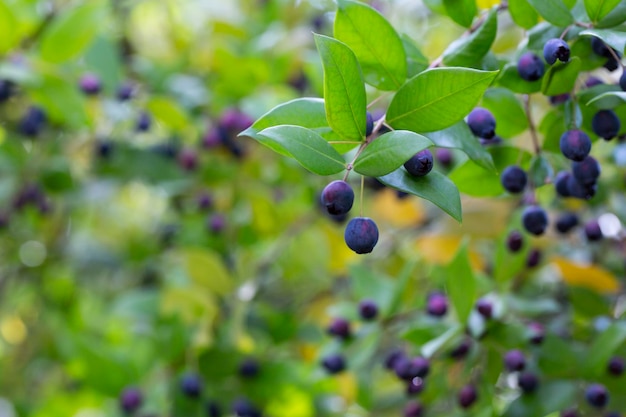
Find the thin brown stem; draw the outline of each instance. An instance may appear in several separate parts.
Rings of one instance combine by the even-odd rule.
[[[384,123],[385,121],[386,114],[381,117],[381,118],[377,120],[371,134],[362,142],[356,154],[351,162],[347,164],[346,168],[346,172],[343,179],[346,182],[350,172],[353,168],[355,162],[367,146],[375,139],[376,135]]]

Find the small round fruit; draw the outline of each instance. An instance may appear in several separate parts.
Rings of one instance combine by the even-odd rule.
[[[570,48],[568,44],[563,40],[559,38],[554,38],[549,40],[548,40],[544,46],[543,53],[545,59],[548,64],[553,65],[557,59],[562,62],[567,62],[570,57]]]
[[[364,300],[359,303],[359,311],[360,317],[364,320],[368,321],[373,320],[377,317],[378,313],[378,307],[376,303],[372,300]]]
[[[322,191],[321,198],[322,203],[326,208],[328,213],[332,215],[340,215],[348,213],[353,206],[354,198],[354,192],[351,186],[346,182],[339,179],[328,184]]]
[[[584,186],[589,186],[594,185],[597,181],[601,173],[601,169],[600,165],[596,159],[590,156],[588,156],[581,161],[572,163],[572,173],[574,177],[578,183]]]
[[[619,84],[622,90],[625,91],[626,91],[626,71],[623,71],[623,72],[619,80]]]
[[[466,385],[459,391],[458,396],[458,402],[461,407],[465,409],[469,408],[477,399],[477,392],[476,388],[472,385]]]
[[[416,377],[407,382],[407,384],[406,391],[407,395],[414,395],[418,394],[423,391],[424,387],[424,379],[417,377]]]
[[[589,153],[591,149],[591,140],[587,134],[580,130],[575,129],[564,132],[560,139],[560,149],[563,155],[567,158],[574,161],[582,161]]]
[[[101,90],[101,82],[98,76],[94,74],[86,74],[81,77],[79,84],[80,88],[85,95],[97,95]]]
[[[532,248],[528,253],[526,260],[526,266],[529,268],[533,268],[539,265],[540,261],[541,263],[542,254],[540,250],[536,248]]]
[[[509,251],[515,253],[522,249],[523,243],[523,236],[519,231],[515,230],[512,230],[507,237],[507,247]]]
[[[151,126],[152,122],[152,118],[150,114],[144,111],[145,112],[141,112],[136,122],[135,127],[136,131],[141,132],[145,132],[149,130]]]
[[[192,373],[186,373],[181,379],[180,383],[180,387],[183,393],[187,396],[191,398],[199,398],[202,391],[202,381],[198,374]]]
[[[439,164],[441,164],[443,167],[448,168],[453,164],[453,155],[451,150],[446,148],[438,148],[435,152],[435,156]]]
[[[416,401],[412,401],[408,403],[407,403],[404,409],[404,417],[421,417],[423,413],[423,407],[421,403]]]
[[[585,392],[585,397],[588,403],[592,406],[598,408],[602,408],[608,403],[609,399],[609,394],[605,386],[597,383],[595,383],[588,386]]]
[[[615,137],[620,130],[621,126],[620,120],[614,111],[609,109],[599,110],[592,118],[592,129],[594,133],[605,140],[609,140]]]
[[[428,297],[426,309],[428,314],[435,317],[440,317],[444,316],[447,312],[448,306],[448,299],[444,294],[440,293],[433,293]]]
[[[244,359],[239,365],[238,372],[241,377],[246,378],[253,378],[257,376],[260,370],[259,362],[254,358],[250,357]]]
[[[346,367],[345,358],[340,354],[332,354],[327,356],[322,359],[321,363],[323,367],[328,373],[332,374],[336,374],[342,372]]]
[[[462,341],[451,351],[450,352],[450,357],[454,359],[458,360],[463,358],[468,354],[471,347],[471,339],[467,338]]]
[[[391,370],[395,370],[395,366],[399,360],[400,360],[406,357],[406,355],[404,351],[398,348],[397,348],[388,353],[385,359],[385,360],[384,364],[387,369]]]
[[[334,318],[330,324],[327,329],[327,333],[330,335],[335,336],[342,339],[348,339],[351,335],[350,325],[349,321],[343,318]]]
[[[523,191],[527,183],[527,176],[525,171],[518,166],[512,165],[504,169],[501,175],[501,184],[505,190],[511,193],[519,193]]]
[[[548,219],[547,214],[544,209],[536,205],[531,206],[527,206],[524,210],[522,214],[522,222],[525,229],[530,233],[534,235],[542,235],[545,231],[547,227],[548,223]]]
[[[518,73],[522,79],[530,82],[539,80],[544,74],[545,70],[545,66],[543,62],[540,57],[535,54],[531,52],[526,52],[519,58],[517,66]]]
[[[517,349],[507,351],[504,357],[504,363],[507,370],[512,371],[520,371],[525,368],[526,362],[524,353]]]
[[[556,193],[562,197],[570,197],[570,192],[568,186],[568,181],[571,176],[571,173],[567,171],[560,171],[556,176],[554,181]]]
[[[479,299],[476,303],[476,309],[480,315],[481,314],[485,319],[491,319],[493,314],[493,305],[490,300],[483,299]]]
[[[425,176],[432,170],[433,166],[433,156],[430,150],[424,149],[416,154],[407,161],[404,166],[408,173],[414,176]]]
[[[366,131],[365,136],[367,137],[371,135],[373,131],[374,124],[373,115],[368,111],[366,114]]]
[[[378,242],[379,234],[378,228],[372,219],[364,217],[355,217],[347,224],[344,235],[345,241],[348,247],[358,254],[365,254],[370,253]]]
[[[123,411],[127,413],[132,413],[138,409],[139,409],[143,401],[143,397],[142,393],[138,388],[134,387],[127,387],[121,392],[119,399],[120,406]]]
[[[592,241],[598,241],[603,238],[603,234],[599,224],[597,220],[589,220],[584,226],[584,230],[587,240]]]
[[[527,328],[528,330],[529,342],[534,345],[538,345],[542,343],[545,337],[545,329],[543,325],[537,322],[529,323]]]
[[[610,374],[614,376],[620,376],[623,374],[625,365],[624,360],[622,357],[614,356],[609,361],[608,366],[607,364],[607,369]]]
[[[539,383],[539,379],[536,374],[529,372],[524,372],[518,375],[518,384],[522,391],[527,394],[533,393],[538,387]]]
[[[491,112],[484,108],[478,107],[473,109],[468,116],[467,123],[473,134],[478,137],[486,139],[492,139],[495,135],[496,122],[495,118]]]
[[[556,220],[555,227],[558,232],[562,234],[566,234],[578,225],[579,221],[578,216],[573,213],[564,213]]]

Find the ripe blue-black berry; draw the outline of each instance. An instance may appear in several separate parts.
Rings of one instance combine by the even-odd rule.
[[[504,169],[501,175],[501,184],[505,190],[511,193],[520,193],[525,187],[527,183],[527,176],[525,171],[518,166],[512,165]]]
[[[600,241],[603,237],[602,231],[599,224],[597,220],[589,220],[584,226],[584,230],[587,240],[592,241]]]
[[[89,95],[97,95],[101,90],[101,82],[98,76],[94,74],[86,74],[81,77],[79,84],[81,89],[84,94]]]
[[[519,251],[522,248],[523,244],[523,236],[519,231],[515,230],[512,230],[507,237],[507,247],[510,251],[514,253]]]
[[[473,134],[481,138],[490,139],[495,136],[496,121],[492,113],[484,108],[478,107],[473,109],[468,116],[467,123]]]
[[[535,81],[540,79],[544,74],[545,70],[545,66],[543,62],[540,57],[535,54],[531,52],[526,52],[520,57],[518,61],[517,68],[519,74],[521,78],[527,81]]]
[[[366,114],[366,131],[365,136],[367,137],[371,135],[373,131],[374,123],[374,122],[372,114],[368,111]]]
[[[493,312],[493,305],[490,300],[484,299],[479,299],[476,303],[476,310],[486,319],[491,319]]]
[[[332,354],[323,358],[321,362],[322,365],[327,372],[331,374],[336,374],[342,372],[346,367],[345,358],[340,354]]]
[[[181,379],[180,383],[180,387],[183,393],[187,396],[191,398],[196,398],[200,397],[202,389],[202,381],[199,375],[192,373],[185,373]]]
[[[346,182],[339,179],[328,184],[322,191],[321,198],[322,203],[326,208],[327,212],[332,215],[340,215],[348,213],[353,206],[354,198],[354,192],[351,186]]]
[[[364,217],[356,217],[351,219],[345,229],[344,238],[347,246],[358,254],[364,254],[372,252],[373,249],[378,241],[379,234],[378,229],[375,223],[372,219]]]
[[[548,224],[548,219],[547,214],[544,209],[536,205],[532,205],[525,208],[522,214],[522,222],[525,229],[530,233],[534,235],[542,235],[545,231]]]
[[[567,158],[574,161],[582,161],[589,153],[591,149],[591,140],[587,134],[580,130],[575,129],[564,132],[560,139],[560,149],[563,155]]]
[[[616,137],[621,127],[620,119],[619,119],[614,111],[609,109],[604,109],[599,111],[592,117],[592,129],[594,133],[605,140],[609,140]]]
[[[143,401],[143,397],[142,393],[138,388],[134,387],[126,387],[120,395],[119,399],[119,403],[122,410],[127,413],[131,413],[139,409]]]
[[[407,161],[404,166],[408,173],[414,176],[425,176],[432,170],[433,166],[433,156],[430,150],[424,149],[416,154]]]
[[[435,317],[439,317],[443,316],[447,313],[448,305],[448,301],[447,297],[443,294],[438,292],[432,294],[428,297],[427,302],[426,309],[428,314]]]
[[[529,394],[535,391],[539,384],[539,379],[536,374],[529,372],[524,372],[518,375],[518,384],[521,389],[524,393]]]
[[[555,223],[555,227],[558,232],[562,234],[566,234],[578,225],[579,221],[577,215],[573,213],[565,213],[558,217]]]
[[[600,175],[601,171],[600,165],[596,159],[590,156],[588,156],[581,161],[572,163],[572,173],[574,177],[578,183],[584,186],[590,186],[594,185],[597,181]]]
[[[458,396],[458,402],[461,407],[465,409],[470,407],[477,399],[477,392],[476,388],[472,385],[466,385],[459,391]]]
[[[555,63],[557,59],[563,62],[567,62],[570,57],[570,49],[568,44],[563,40],[559,38],[555,38],[548,40],[544,46],[543,53],[545,59],[547,63],[551,65]]]
[[[504,357],[504,363],[507,370],[512,371],[520,371],[524,369],[526,364],[525,355],[519,350],[515,349],[507,352]]]
[[[364,300],[359,303],[359,314],[362,319],[367,321],[372,320],[376,318],[378,314],[378,307],[376,303],[372,300]]]
[[[421,417],[423,412],[423,407],[421,403],[416,401],[412,401],[408,403],[407,403],[404,409],[404,417]]]
[[[588,403],[592,406],[598,408],[602,408],[608,403],[609,399],[609,394],[605,386],[597,383],[595,383],[588,386],[585,392],[585,397]]]
[[[618,376],[622,375],[625,366],[624,359],[620,357],[614,356],[609,361],[607,368],[608,371],[611,375]]]

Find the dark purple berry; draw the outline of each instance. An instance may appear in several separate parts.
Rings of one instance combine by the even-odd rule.
[[[192,373],[187,373],[181,378],[180,385],[182,392],[187,396],[191,398],[196,398],[200,397],[202,390],[202,381],[199,375]]]
[[[611,55],[610,55],[605,63],[604,63],[603,67],[612,72],[616,70],[620,65],[619,61],[615,59],[616,58]]]
[[[560,149],[563,155],[567,158],[574,161],[582,161],[589,153],[591,149],[591,140],[587,134],[580,130],[568,130],[560,137]]]
[[[336,374],[341,372],[346,369],[346,365],[345,360],[343,356],[339,354],[332,354],[323,358],[321,363],[324,368],[328,373],[332,374]]]
[[[404,409],[404,417],[421,417],[423,412],[423,408],[422,404],[416,401],[412,401],[408,403],[407,403]]]
[[[354,198],[354,192],[351,186],[346,182],[339,179],[328,184],[322,191],[321,198],[322,203],[326,208],[328,213],[332,215],[339,215],[348,213],[353,206]]]
[[[467,338],[468,339],[465,339],[457,346],[450,352],[450,357],[454,359],[462,359],[468,354],[471,347],[471,339]]]
[[[365,136],[367,137],[371,135],[373,131],[374,126],[374,122],[373,115],[368,111],[366,114],[366,131]]]
[[[34,106],[30,106],[22,118],[19,123],[19,128],[20,132],[26,136],[32,137],[37,136],[46,123],[47,119],[45,112],[41,108]]]
[[[81,77],[79,85],[83,93],[87,95],[97,95],[101,90],[101,82],[98,76],[94,74],[86,74]]]
[[[196,199],[198,209],[203,211],[208,210],[212,208],[214,204],[213,198],[209,193],[203,192],[197,196],[197,201]]]
[[[493,310],[493,305],[490,300],[483,299],[479,299],[476,303],[476,310],[486,319],[490,319],[492,318]]]
[[[614,356],[609,361],[607,368],[608,371],[611,375],[618,376],[622,375],[624,371],[624,365],[625,367],[624,359],[620,357]]]
[[[533,268],[537,266],[541,261],[542,254],[540,250],[536,248],[532,248],[528,253],[526,260],[526,266],[529,268]]]
[[[416,154],[407,161],[404,165],[405,168],[410,175],[417,176],[425,176],[432,170],[433,166],[433,156],[430,150],[424,149]]]
[[[585,82],[585,87],[590,88],[597,85],[601,85],[605,84],[602,80],[594,76],[591,76],[587,78]]]
[[[345,229],[344,238],[347,246],[358,254],[364,254],[372,252],[373,249],[378,241],[379,234],[378,229],[374,221],[369,218],[363,217],[356,217],[351,219]]]
[[[214,401],[208,401],[206,404],[206,415],[209,417],[221,417],[222,415],[222,411],[218,403]]]
[[[578,225],[579,221],[578,216],[573,213],[565,213],[558,217],[555,223],[555,227],[558,232],[562,234],[565,234],[569,232]]]
[[[129,100],[134,97],[135,91],[135,87],[131,84],[129,82],[118,87],[116,94],[117,99],[120,101],[125,101]]]
[[[611,56],[611,54],[607,46],[602,39],[596,37],[592,37],[591,42],[591,46],[594,53],[601,56],[607,57]]]
[[[151,126],[152,122],[152,118],[150,114],[149,113],[144,111],[145,112],[141,112],[136,122],[135,129],[139,132],[145,132],[149,130]]]
[[[202,138],[202,147],[206,149],[210,149],[214,148],[223,144],[229,140],[228,133],[222,128],[220,126],[209,129]]]
[[[485,108],[477,107],[470,112],[468,116],[467,123],[470,129],[475,136],[486,139],[492,139],[495,135],[496,121],[492,113]]]
[[[327,329],[327,333],[330,335],[335,336],[342,339],[348,339],[351,335],[350,324],[348,320],[341,318],[336,318],[332,320]]]
[[[605,140],[609,140],[616,137],[621,127],[620,119],[619,119],[614,111],[609,109],[603,109],[605,110],[600,110],[592,117],[592,129],[594,133]]]
[[[444,294],[440,293],[433,293],[428,297],[427,302],[426,309],[428,314],[435,317],[440,317],[444,316],[447,312],[448,308],[448,299]]]
[[[258,361],[254,358],[246,358],[240,363],[238,371],[240,376],[246,378],[252,378],[258,375],[260,367]]]
[[[507,352],[504,357],[504,363],[507,370],[512,371],[520,371],[524,369],[526,364],[525,355],[519,350],[515,349]]]
[[[13,94],[14,92],[14,86],[15,86],[11,81],[5,80],[0,79],[0,103],[7,101]]]
[[[261,417],[261,412],[248,400],[244,398],[240,398],[235,400],[232,407],[233,413],[238,417]]]
[[[597,184],[587,185],[580,184],[573,176],[569,176],[567,184],[568,190],[570,196],[575,198],[587,200],[591,199],[595,194],[597,190]]]
[[[557,95],[553,96],[549,96],[549,100],[551,105],[557,105],[562,104],[566,102],[570,99],[570,94],[568,93],[564,93]]]
[[[96,156],[102,159],[108,159],[111,155],[114,149],[114,145],[112,141],[107,139],[104,139],[96,141],[95,146],[95,150]]]
[[[535,54],[531,52],[526,52],[520,57],[518,61],[517,68],[519,74],[521,78],[527,81],[536,81],[540,79],[544,74],[545,70],[545,66],[542,60]]]
[[[560,171],[556,176],[554,181],[555,185],[556,192],[562,197],[570,197],[570,192],[568,186],[568,181],[571,176],[571,173],[567,171]]]
[[[378,307],[376,303],[372,300],[362,300],[359,305],[359,314],[362,319],[367,321],[372,320],[376,318],[378,314]]]
[[[623,71],[623,72],[619,80],[619,84],[622,90],[625,91],[626,91],[626,71]]]
[[[584,230],[587,240],[592,241],[600,241],[603,237],[602,231],[599,224],[597,220],[589,220],[584,226]]]
[[[527,176],[525,171],[518,166],[512,165],[504,169],[501,175],[501,184],[505,190],[511,193],[519,193],[523,191],[527,183]]]
[[[545,337],[545,329],[543,325],[539,323],[535,322],[528,323],[528,328],[529,340],[531,344],[538,345],[542,343]]]
[[[188,148],[183,148],[178,155],[178,163],[181,168],[186,171],[194,171],[197,167],[198,163],[198,159],[195,150]]]
[[[572,173],[574,177],[578,183],[584,186],[590,186],[594,185],[597,181],[600,175],[601,171],[600,165],[596,159],[590,156],[588,156],[581,161],[572,163]]]
[[[553,65],[557,59],[562,62],[567,62],[570,57],[570,48],[568,44],[563,40],[559,38],[555,38],[548,40],[544,46],[543,54],[546,61],[549,65]]]
[[[539,380],[536,374],[529,372],[524,372],[518,375],[518,384],[521,389],[524,393],[529,394],[535,391],[539,384]]]
[[[406,355],[404,351],[400,349],[395,349],[390,352],[387,355],[385,359],[385,367],[390,370],[395,370],[395,366],[397,362],[401,359],[406,357]]]
[[[444,167],[448,168],[452,165],[453,161],[453,157],[452,152],[450,149],[444,148],[438,148],[435,152],[435,156],[439,164],[440,164]]]
[[[423,379],[419,377],[416,377],[407,382],[407,395],[414,395],[418,394],[422,392],[424,388],[424,379]]]
[[[399,358],[394,365],[394,369],[397,376],[401,379],[409,381],[416,377],[423,378],[429,373],[430,367],[429,361],[426,359],[420,356],[411,358],[407,357]]]
[[[522,214],[522,222],[525,229],[530,233],[534,235],[542,235],[545,231],[547,227],[548,223],[548,219],[546,211],[541,207],[536,205],[532,205],[525,208]]]
[[[476,388],[472,385],[466,385],[459,391],[458,396],[458,402],[461,407],[465,409],[470,407],[477,399],[477,392]]]
[[[226,219],[224,215],[219,213],[216,213],[207,218],[207,227],[209,231],[215,234],[221,233],[224,229],[226,225]]]
[[[602,408],[608,403],[609,399],[609,394],[605,386],[600,384],[595,383],[588,386],[585,393],[585,397],[588,403],[592,406],[598,408]]]
[[[512,230],[507,237],[507,247],[510,251],[514,253],[518,252],[522,248],[523,244],[523,235],[518,231],[516,230]]]
[[[120,406],[123,411],[130,414],[140,408],[143,401],[143,397],[142,393],[138,388],[134,387],[126,387],[120,395],[119,400]]]

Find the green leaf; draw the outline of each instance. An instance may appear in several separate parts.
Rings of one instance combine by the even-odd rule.
[[[441,130],[453,125],[463,119],[475,106],[484,92],[494,79],[498,72],[489,72],[463,68],[437,68],[425,71],[410,80],[398,90],[389,106],[387,114],[387,122],[395,129],[402,129],[409,130],[419,133]]]
[[[592,46],[589,37],[577,37],[570,46],[571,52],[571,56],[580,58],[581,64],[581,71],[589,71],[601,67],[606,62],[606,57],[599,56],[593,52]]]
[[[17,29],[17,23],[13,11],[6,2],[0,2],[0,53],[3,54],[13,48],[19,41],[19,33]]]
[[[599,95],[590,100],[585,104],[588,106],[594,104],[598,107],[604,109],[612,109],[626,102],[626,92],[620,91],[613,91],[611,92],[607,92]]]
[[[466,322],[475,303],[477,294],[476,278],[471,267],[466,241],[461,245],[453,259],[447,267],[446,282],[446,287],[452,304],[456,312],[459,322],[464,323]]]
[[[423,356],[427,358],[431,358],[435,354],[451,346],[452,343],[455,342],[458,337],[463,331],[463,327],[457,323],[451,327],[445,332],[441,334],[437,337],[427,342],[422,345],[420,351]]]
[[[347,140],[356,141],[362,140],[365,136],[366,120],[366,96],[362,72],[356,57],[350,48],[341,42],[326,36],[315,34],[315,41],[322,60],[324,71],[324,89],[325,109],[327,120],[331,128],[341,137]]]
[[[187,274],[196,285],[215,294],[221,295],[225,295],[232,291],[233,285],[233,280],[218,254],[206,248],[194,247],[181,248],[177,253],[184,265]]]
[[[153,96],[147,103],[147,108],[157,119],[170,128],[176,131],[182,131],[190,125],[186,113],[180,108],[176,102],[164,96]]]
[[[101,25],[104,21],[104,9],[101,1],[91,1],[71,9],[56,18],[43,34],[40,47],[40,53],[42,58],[48,61],[57,63],[66,61],[80,54],[92,41],[97,33],[103,30]]]
[[[409,159],[417,153],[433,145],[433,144],[428,138],[413,132],[400,130],[396,130],[384,134],[377,138],[366,147],[354,164],[354,170],[361,174],[374,177],[382,176],[390,173],[400,167]]]
[[[576,57],[572,57],[568,62],[564,63],[559,61],[550,67],[543,76],[541,90],[545,95],[550,96],[567,93],[573,90],[580,71],[581,63],[580,58]]]
[[[378,178],[382,183],[386,185],[407,193],[412,194],[432,202],[458,221],[462,222],[462,214],[460,196],[455,184],[444,175],[435,171],[431,171],[428,175],[421,177],[414,177],[407,173],[403,167],[387,175]]]
[[[378,11],[363,3],[349,0],[339,0],[334,26],[334,36],[349,47],[354,52],[362,69],[366,82],[382,90],[395,90],[403,84],[407,76],[407,65],[404,47],[400,38],[393,27]]]
[[[503,415],[503,417],[548,416],[555,412],[566,408],[575,402],[578,389],[576,384],[571,381],[550,381],[541,384],[541,386],[534,395],[521,395],[511,403]]]
[[[439,131],[425,134],[435,145],[439,147],[460,149],[473,161],[485,169],[491,171],[496,170],[491,156],[484,146],[481,145],[479,139],[473,135],[466,123],[463,120],[450,127]]]
[[[489,13],[483,24],[473,33],[469,36],[461,38],[451,43],[447,49],[443,52],[443,62],[449,66],[470,66],[480,62],[484,56],[488,53],[496,37],[497,29],[497,12],[494,7]]]
[[[508,4],[509,6],[509,12],[514,22],[521,27],[525,29],[529,29],[536,25],[538,20],[538,15],[534,8],[529,4],[528,0],[509,0]]]
[[[503,68],[496,82],[499,85],[519,94],[529,94],[541,91],[542,79],[530,82],[521,78],[517,69],[517,65],[513,63],[509,63]]]
[[[413,77],[418,74],[427,69],[429,65],[428,59],[426,58],[420,50],[415,44],[412,39],[405,34],[402,34],[401,37],[405,51],[407,59],[407,65],[408,77]]]
[[[504,88],[489,88],[485,93],[481,105],[491,111],[497,122],[496,130],[498,135],[504,138],[511,138],[525,131],[528,127],[528,121],[524,110],[516,95],[509,90]]]
[[[617,26],[626,21],[626,2],[619,2],[619,4],[600,21],[596,25],[597,28],[609,28]]]
[[[537,355],[537,364],[544,374],[554,377],[573,377],[578,378],[580,373],[580,365],[582,358],[576,345],[572,343],[553,335],[546,335],[545,339]],[[585,354],[585,362],[587,357]]]
[[[485,170],[481,167],[471,161],[467,161],[463,164],[458,166],[450,173],[449,177],[456,185],[460,191],[466,194],[479,197],[496,196],[503,194],[504,190],[502,187],[499,174]],[[518,148],[503,146],[489,148],[488,151],[491,155],[495,164],[497,172],[500,172],[510,165],[517,164],[523,167],[527,164],[531,157],[530,153]]]
[[[454,21],[460,25],[467,28],[471,26],[473,19],[477,13],[476,0],[443,0],[443,2],[447,15]]]
[[[569,10],[562,0],[527,0],[531,5],[546,21],[551,23],[556,26],[564,27],[574,23],[574,19]]]
[[[530,167],[528,173],[529,178],[532,184],[537,188],[547,184],[549,180],[553,177],[554,173],[552,166],[545,156],[539,155],[534,157],[531,161]]]
[[[588,15],[591,21],[595,23],[599,21],[607,15],[619,4],[621,0],[584,0],[584,4]]]
[[[626,324],[617,322],[611,325],[601,334],[595,338],[590,348],[585,361],[585,370],[589,375],[597,377],[601,375],[605,372],[606,366],[610,358],[618,348],[622,346],[626,340]]]
[[[580,36],[593,36],[601,39],[607,44],[616,50],[621,54],[623,54],[626,47],[626,30],[622,28],[618,29],[588,29],[580,32]]]
[[[259,141],[272,149],[280,148],[286,152],[299,162],[305,168],[314,173],[321,175],[330,175],[338,173],[345,169],[345,164],[343,159],[340,154],[319,135],[313,131],[299,126],[287,125],[282,125],[267,128],[258,133]]]

